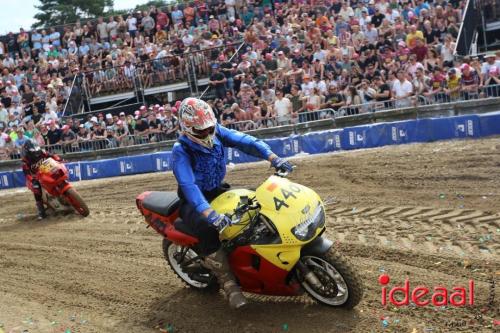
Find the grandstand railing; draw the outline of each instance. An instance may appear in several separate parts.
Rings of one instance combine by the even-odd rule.
[[[170,55],[161,58],[131,63],[130,68],[126,65],[117,66],[82,72],[84,90],[89,100],[99,97],[132,92],[179,83],[189,83],[194,80],[194,84],[198,84],[197,81],[204,78],[208,78],[211,74],[210,67],[212,63],[217,62],[217,55],[223,52],[234,52],[229,60],[232,60],[242,47],[243,42],[236,42],[223,45],[219,47],[215,47],[199,50],[194,50],[178,55]]]
[[[315,110],[302,112],[283,117],[274,116],[256,120],[250,120],[233,122],[224,124],[227,128],[243,131],[253,131],[261,129],[278,127],[287,125],[304,124],[311,123],[320,120],[329,119],[333,120],[360,114],[374,113],[380,111],[399,110],[407,107],[397,107],[399,100],[392,99],[382,102],[366,103],[362,104],[342,107],[337,110],[331,108],[327,109]],[[178,134],[153,131],[142,134],[128,135],[121,139],[112,138],[106,139],[101,138],[92,140],[80,140],[70,143],[62,143],[43,147],[51,152],[62,154],[74,152],[79,152],[96,151],[121,147],[136,146],[153,143],[171,141],[176,140]],[[438,92],[410,97],[411,101],[410,107],[422,107],[445,103],[457,103],[474,100],[500,97],[500,84],[498,85],[492,85],[480,88],[478,94],[462,93],[458,93],[452,96],[443,92]],[[9,153],[12,160],[20,158],[18,151],[12,148]],[[380,104],[388,107],[382,108]]]

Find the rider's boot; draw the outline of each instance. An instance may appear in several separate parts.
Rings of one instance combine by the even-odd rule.
[[[37,201],[36,204],[38,212],[38,220],[41,220],[47,217],[44,205],[43,206],[43,202],[39,201]]]
[[[248,301],[242,293],[240,288],[236,282],[234,276],[231,272],[226,252],[222,249],[219,249],[218,251],[206,257],[203,264],[212,271],[223,289],[225,294],[228,299],[230,307],[234,309],[238,309],[248,304]]]

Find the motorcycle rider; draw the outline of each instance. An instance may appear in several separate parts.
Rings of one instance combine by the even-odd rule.
[[[31,190],[34,195],[38,212],[38,219],[40,220],[47,217],[42,199],[42,190],[40,182],[36,177],[40,163],[45,159],[50,157],[57,161],[61,161],[61,159],[58,155],[49,153],[42,149],[40,147],[34,140],[28,140],[23,145],[21,149],[22,165],[22,169],[26,179],[26,184],[29,189],[31,183]]]
[[[212,108],[202,100],[190,97],[183,100],[178,110],[182,134],[173,147],[172,153],[173,159],[173,171],[179,186],[178,193],[181,200],[179,214],[182,219],[196,234],[199,240],[198,248],[199,254],[206,256],[203,264],[213,272],[224,291],[232,308],[239,308],[247,304],[247,300],[243,295],[230,269],[226,252],[221,247],[219,234],[223,229],[231,224],[231,219],[223,214],[219,214],[211,208],[210,202],[222,193],[229,189],[229,185],[223,182],[226,171],[226,165],[224,153],[224,147],[235,147],[250,155],[268,160],[275,169],[281,171],[291,172],[294,168],[287,160],[280,158],[274,154],[266,143],[254,137],[234,130],[230,130],[218,124]]]

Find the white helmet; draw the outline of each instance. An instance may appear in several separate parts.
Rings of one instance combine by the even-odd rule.
[[[193,141],[203,146],[210,148],[213,146],[213,139],[217,122],[215,115],[210,105],[204,101],[200,99],[190,97],[183,100],[178,110],[181,128],[185,135],[186,135]]]

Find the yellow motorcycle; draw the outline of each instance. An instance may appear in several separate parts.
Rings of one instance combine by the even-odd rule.
[[[335,307],[353,308],[362,300],[363,288],[361,280],[352,266],[343,255],[332,247],[333,242],[321,236],[326,229],[324,204],[318,194],[311,189],[288,180],[285,173],[272,175],[254,191],[245,189],[236,189],[225,192],[210,203],[218,213],[230,216],[233,222],[231,226],[225,228],[221,234],[222,244],[229,253],[229,264],[243,291],[258,294],[286,296],[300,296],[304,290],[314,299],[320,303]],[[196,248],[198,240],[178,216],[179,200],[175,192],[144,192],[136,198],[137,205],[149,225],[164,236],[163,247],[165,257],[169,265],[182,280],[195,289],[211,289],[218,288],[217,282],[212,273],[201,265],[202,258],[198,255]]]

